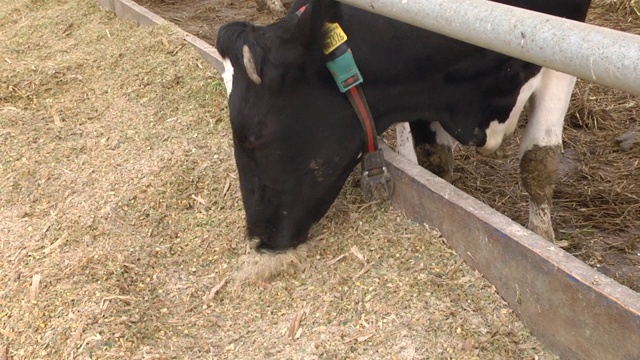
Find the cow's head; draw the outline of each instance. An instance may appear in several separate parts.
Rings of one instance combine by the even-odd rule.
[[[229,95],[230,118],[233,132],[235,157],[238,170],[249,236],[260,240],[258,248],[262,250],[280,251],[292,248],[306,241],[310,227],[324,215],[337,196],[348,176],[357,163],[364,137],[349,102],[337,88],[324,64],[322,49],[324,22],[337,20],[337,5],[332,1],[313,1],[300,17],[292,14],[269,26],[258,26],[245,22],[230,23],[220,29],[216,45],[220,53],[233,67],[232,89]]]

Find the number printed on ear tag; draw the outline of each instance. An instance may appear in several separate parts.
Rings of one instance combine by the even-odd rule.
[[[347,36],[339,25],[338,23],[325,23],[324,28],[327,35],[325,41],[324,45],[323,50],[326,55],[330,53],[342,44],[347,41]]]

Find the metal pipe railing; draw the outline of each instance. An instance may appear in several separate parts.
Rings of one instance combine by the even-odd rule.
[[[343,3],[385,16],[463,41],[576,76],[580,78],[628,92],[640,96],[640,36],[560,18],[523,9],[483,0],[337,0]]]

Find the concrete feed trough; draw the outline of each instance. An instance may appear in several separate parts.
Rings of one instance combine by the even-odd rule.
[[[597,359],[640,359],[640,295],[626,287],[599,273],[560,248],[533,233],[496,211],[385,147],[385,155],[396,183],[396,190],[392,200],[394,205],[413,220],[437,227],[453,249],[495,286],[500,294],[537,337],[551,350],[566,359],[588,358]],[[116,13],[118,17],[147,25],[166,23],[163,19],[129,0],[97,0],[102,6]],[[211,45],[185,32],[184,36],[221,74],[225,71],[219,55]]]

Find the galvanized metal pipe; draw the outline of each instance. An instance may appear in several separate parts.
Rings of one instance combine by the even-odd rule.
[[[385,16],[460,40],[576,76],[580,78],[635,94],[640,96],[640,36],[555,17],[484,0],[337,0],[343,3]]]

